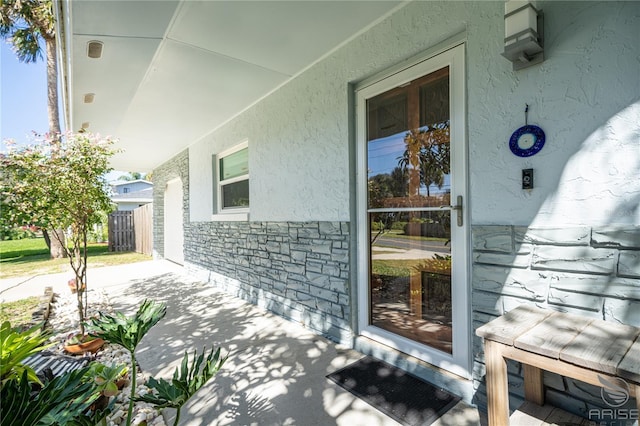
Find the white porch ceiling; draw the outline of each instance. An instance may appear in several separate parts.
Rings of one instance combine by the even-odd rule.
[[[67,24],[63,34],[68,47],[68,73],[67,88],[70,129],[77,130],[87,121],[91,132],[117,136],[124,151],[114,157],[112,164],[116,170],[149,171],[209,133],[363,30],[398,6],[398,1],[222,1],[161,0],[126,1],[66,0],[63,8]],[[98,60],[87,57],[87,43],[92,40],[104,42],[103,55]],[[90,104],[82,103],[85,93],[95,93],[95,101]]]

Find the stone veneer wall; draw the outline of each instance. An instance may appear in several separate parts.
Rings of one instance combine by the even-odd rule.
[[[182,178],[184,197],[185,265],[189,271],[224,290],[302,324],[331,339],[351,344],[349,257],[349,224],[345,222],[189,222],[189,174],[188,152],[184,151],[154,171],[154,257],[164,257],[164,190],[167,182],[177,177]],[[474,329],[522,303],[640,326],[640,227],[614,228],[577,227],[534,229],[514,226],[476,225],[472,227],[473,242],[472,307]],[[546,397],[550,403],[584,417],[593,409],[604,408],[599,388],[553,374],[545,373]],[[486,411],[485,367],[482,340],[473,335],[474,364],[473,369],[474,403]],[[509,361],[510,407],[514,409],[522,402],[524,393],[521,366]]]
[[[640,227],[613,228],[577,227],[540,229],[512,226],[478,226],[473,226],[473,251],[472,304],[474,329],[523,303],[534,304],[542,307],[636,326],[640,326]],[[549,403],[589,419],[589,410],[607,408],[601,399],[600,388],[553,374],[545,373],[546,398]],[[473,375],[475,394],[474,402],[486,411],[486,399],[484,354],[481,339],[474,335],[474,370]],[[513,411],[523,400],[524,392],[521,367],[519,363],[509,362],[510,406]]]
[[[184,232],[184,261],[187,270],[219,288],[303,325],[333,340],[350,344],[353,332],[351,326],[349,270],[349,224],[345,222],[189,222],[189,163],[188,150],[186,150],[154,170],[154,258],[164,258],[164,192],[167,182],[175,178],[181,178],[183,184]]]
[[[191,273],[225,291],[301,324],[335,341],[351,343],[349,271],[349,225],[345,222],[198,222],[185,225],[185,265]]]
[[[189,198],[189,169],[188,150],[185,150],[153,171],[153,181],[154,185],[153,198],[153,239],[154,237],[153,258],[164,258],[164,193],[168,182],[176,178],[181,178],[183,186],[183,222],[187,224],[189,216],[188,202]]]

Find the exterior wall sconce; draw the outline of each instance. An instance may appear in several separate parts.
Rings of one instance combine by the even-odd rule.
[[[99,41],[93,40],[94,41],[89,41],[87,45],[87,56],[90,58],[98,58],[102,57],[103,43]]]
[[[505,1],[505,49],[502,55],[513,63],[513,70],[519,70],[540,63],[544,61],[543,37],[543,14],[541,10],[536,9],[530,1],[513,0]]]

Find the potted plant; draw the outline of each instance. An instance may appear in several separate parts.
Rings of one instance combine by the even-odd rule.
[[[412,268],[420,274],[423,311],[423,316],[428,312],[441,314],[450,319],[451,315],[451,256],[434,254],[432,258],[426,259]]]
[[[64,350],[72,354],[83,354],[88,352],[93,353],[97,352],[104,345],[105,341],[101,338],[89,334],[75,333],[71,333],[67,338],[64,344]]]
[[[20,368],[19,361],[45,347],[46,336],[33,335],[40,330],[36,327],[21,334],[11,328],[7,321],[0,328],[1,379],[0,394],[0,425],[37,425],[41,424],[106,425],[106,416],[114,410],[117,394],[129,384],[131,388],[126,425],[131,425],[134,401],[144,401],[160,409],[167,408],[176,408],[174,426],[180,422],[180,410],[189,399],[216,374],[225,362],[228,356],[222,357],[220,349],[212,349],[206,357],[205,350],[200,354],[195,351],[191,360],[186,352],[180,366],[176,368],[171,380],[149,378],[147,385],[149,393],[137,397],[135,348],[148,330],[165,315],[165,305],[145,300],[134,317],[126,317],[118,312],[114,315],[100,314],[98,318],[91,319],[95,325],[94,332],[112,343],[121,345],[132,354],[130,367],[112,364],[108,366],[92,361],[88,366],[45,380],[39,391],[34,392],[32,388],[33,381],[40,383],[34,372],[27,367]],[[90,335],[86,336],[74,333],[69,336],[69,342],[96,341],[98,337]]]
[[[90,408],[93,411],[104,410],[108,407],[110,402],[112,402],[111,397],[115,396],[126,386],[130,383],[128,376],[128,368],[124,365],[117,365],[113,364],[109,366],[96,362],[92,362],[86,376],[87,378],[92,379],[100,395],[95,401]]]
[[[79,288],[78,287],[77,282],[75,278],[73,278],[68,281],[68,285],[72,294],[76,294],[77,293]],[[86,283],[83,283],[81,288],[80,289],[81,291],[85,291],[86,289]]]
[[[40,324],[26,331],[20,331],[11,327],[7,320],[0,327],[0,425],[34,425],[38,424],[77,425],[94,425],[100,423],[110,411],[115,400],[106,401],[105,409],[91,409],[103,390],[114,392],[107,380],[119,379],[126,370],[124,366],[114,367],[96,367],[88,366],[75,370],[68,371],[60,376],[39,378],[31,367],[21,364],[24,359],[51,346],[47,341],[49,335],[40,331]]]

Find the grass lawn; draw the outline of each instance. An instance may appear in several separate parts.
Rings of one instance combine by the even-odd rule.
[[[422,260],[392,260],[374,260],[372,263],[372,273],[374,274],[390,276],[410,276],[413,267],[422,262]],[[414,274],[415,270],[413,270]]]
[[[48,250],[43,238],[0,241],[0,279],[23,276],[28,276],[64,272],[69,270],[69,259],[50,259]],[[108,251],[108,245],[104,243],[90,243],[88,249],[88,267],[92,268],[151,260],[151,256],[130,252],[123,252],[113,253]]]
[[[400,230],[388,230],[381,235],[395,238],[399,238],[412,240],[423,241],[438,241],[445,242],[449,240],[447,238],[435,237],[431,237],[415,235],[408,235],[404,234],[404,231]]]
[[[0,279],[15,277],[65,272],[70,270],[69,259],[50,259],[49,252],[43,238],[0,241]],[[107,243],[91,243],[88,248],[88,267],[92,268],[151,260],[151,256],[130,252],[109,253]],[[31,315],[39,306],[39,297],[33,297],[25,299],[0,304],[0,322],[9,320],[12,327],[25,327],[32,324]]]
[[[32,313],[38,309],[40,304],[40,297],[30,297],[25,299],[0,304],[0,323],[6,321],[10,321],[11,327],[23,329],[33,325],[32,317]]]

